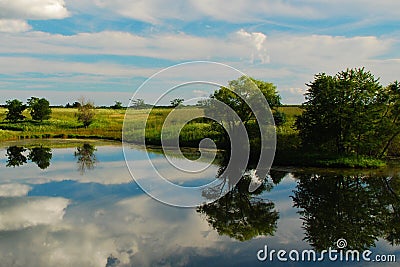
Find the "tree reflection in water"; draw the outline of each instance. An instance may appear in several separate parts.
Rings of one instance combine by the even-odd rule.
[[[11,146],[7,148],[6,157],[7,155],[7,162],[6,167],[16,167],[21,166],[27,163],[27,159],[34,163],[41,169],[45,169],[50,166],[50,162],[52,157],[51,148],[40,145],[35,147],[28,148],[29,154],[25,157],[24,152],[28,150],[24,147],[18,146]]]
[[[25,155],[23,153],[27,150],[23,147],[17,146],[11,146],[9,147],[8,147],[6,152],[7,160],[6,167],[16,167],[21,166],[26,163],[27,163],[27,159]]]
[[[38,147],[34,147],[28,150],[30,150],[30,151],[28,155],[28,159],[37,164],[37,166],[41,169],[45,169],[49,167],[50,166],[50,162],[52,158],[52,155],[51,148],[47,147],[40,146]]]
[[[392,244],[399,244],[400,236],[400,201],[399,197],[400,191],[400,184],[399,177],[371,177],[364,175],[349,175],[327,174],[319,175],[302,173],[294,175],[299,181],[293,196],[294,206],[300,209],[299,213],[302,217],[305,234],[305,238],[313,247],[319,251],[332,247],[336,247],[336,241],[341,238],[346,239],[348,249],[365,250],[374,245],[379,238],[384,238]]]
[[[202,193],[206,197],[216,198],[216,194],[224,192],[224,187],[231,189],[222,197],[211,203],[203,205],[197,208],[197,212],[203,214],[210,225],[221,235],[226,235],[240,241],[245,241],[261,235],[273,235],[276,230],[279,213],[274,209],[276,204],[260,195],[264,192],[272,190],[273,185],[266,179],[260,179],[255,170],[249,170],[244,173],[238,183],[234,187],[228,178],[242,173],[242,170],[236,170],[235,173],[229,173],[222,176],[226,167],[222,165],[217,176],[221,179],[221,183],[213,189]],[[253,192],[249,192],[250,185],[255,182],[261,185]]]
[[[96,163],[97,163],[97,159],[95,153],[96,149],[97,150],[95,146],[91,144],[86,143],[81,146],[77,147],[75,152],[74,155],[77,160],[78,169],[82,175],[84,174],[86,170],[90,170],[94,168]]]

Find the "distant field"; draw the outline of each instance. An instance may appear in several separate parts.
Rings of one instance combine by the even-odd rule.
[[[278,110],[285,113],[286,115],[290,117],[291,116],[297,116],[302,114],[302,109],[298,106],[282,106],[284,107],[279,107]]]

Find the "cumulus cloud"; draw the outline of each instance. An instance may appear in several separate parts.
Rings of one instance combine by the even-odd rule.
[[[238,42],[240,42],[244,43],[244,45],[249,47],[251,52],[250,53],[250,60],[252,63],[257,59],[258,59],[263,63],[268,63],[269,61],[269,57],[267,53],[267,36],[264,34],[260,32],[248,32],[242,29],[235,33]]]
[[[0,18],[13,19],[61,19],[70,16],[63,0],[0,0]]]
[[[0,198],[0,230],[7,231],[16,230],[39,225],[52,225],[60,222],[63,218],[65,210],[69,203],[69,200],[62,198]]]
[[[0,197],[10,197],[25,196],[31,189],[31,187],[27,185],[19,184],[14,184],[16,183],[12,184],[1,184],[0,187]]]

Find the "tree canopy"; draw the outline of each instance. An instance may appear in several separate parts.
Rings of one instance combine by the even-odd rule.
[[[35,97],[31,97],[28,101],[28,105],[30,112],[30,114],[33,120],[41,121],[49,119],[51,114],[50,104],[48,100],[44,98],[38,99],[40,98]]]
[[[16,99],[12,100],[10,100],[6,101],[6,107],[8,110],[6,114],[5,120],[7,120],[11,122],[16,122],[20,120],[22,120],[26,117],[23,115],[22,114],[25,109],[26,109],[26,105],[25,105],[20,101]]]
[[[89,101],[82,97],[79,102],[80,104],[78,107],[78,111],[76,115],[79,122],[82,122],[84,127],[87,127],[93,122],[95,114],[95,107],[93,102]]]
[[[306,101],[303,105],[304,111],[302,115],[297,118],[295,125],[299,132],[304,148],[334,152],[341,154],[348,154],[352,153],[373,156],[383,155],[389,142],[400,133],[400,128],[396,123],[400,113],[400,92],[398,83],[396,82],[387,87],[383,87],[371,73],[363,68],[348,69],[332,76],[322,73],[316,75],[313,82],[307,84],[309,88],[306,94]]]

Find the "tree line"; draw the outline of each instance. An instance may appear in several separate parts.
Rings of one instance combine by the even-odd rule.
[[[7,109],[6,114],[5,120],[14,123],[24,121],[27,117],[22,113],[26,110],[28,110],[31,116],[32,120],[42,122],[51,118],[52,111],[50,106],[50,102],[44,98],[32,97],[28,99],[26,105],[21,101],[17,99],[11,100],[7,100],[5,107]],[[78,110],[75,115],[78,121],[82,123],[84,127],[88,127],[94,120],[95,114],[95,106],[93,102],[86,99],[82,97],[79,101],[74,103],[74,104]]]

